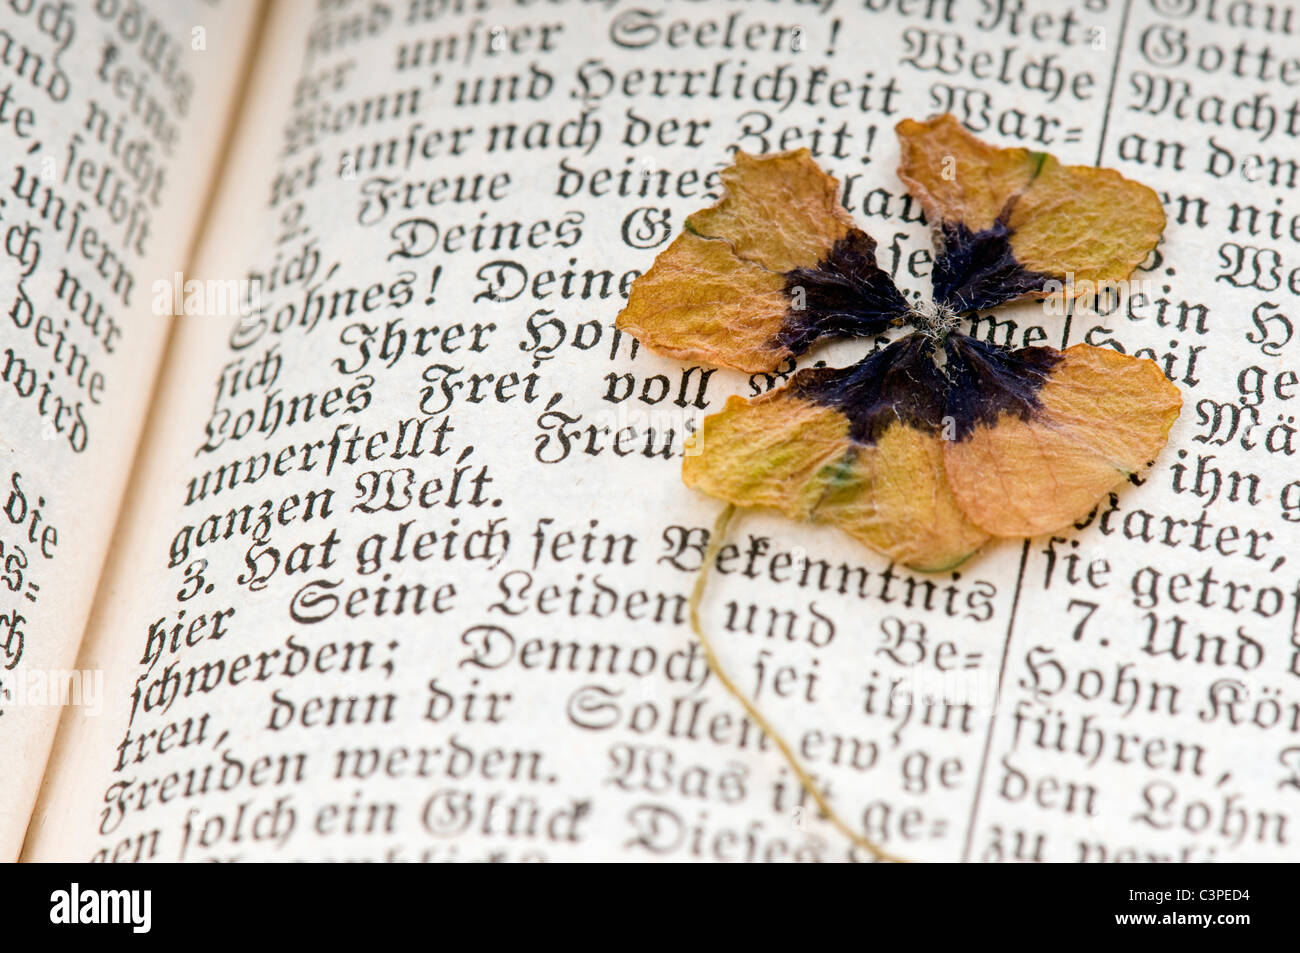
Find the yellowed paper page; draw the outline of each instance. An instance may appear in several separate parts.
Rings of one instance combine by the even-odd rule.
[[[96,717],[104,712],[104,673],[74,669],[74,662],[144,420],[175,304],[183,304],[183,272],[211,181],[257,6],[243,3],[105,1],[85,4],[8,3],[0,26],[0,307],[0,658],[0,859],[14,859],[19,851],[63,703]]]

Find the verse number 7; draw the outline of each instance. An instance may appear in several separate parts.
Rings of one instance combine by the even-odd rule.
[[[1073,641],[1081,641],[1086,626],[1098,607],[1098,603],[1073,598],[1067,605],[1067,612],[1073,612],[1077,607],[1084,608],[1084,613],[1073,631]]]

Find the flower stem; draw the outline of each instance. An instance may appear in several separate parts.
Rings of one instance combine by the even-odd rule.
[[[816,804],[822,814],[840,833],[880,861],[902,863],[906,860],[889,853],[869,839],[853,830],[832,807],[811,776],[801,764],[788,743],[772,726],[751,700],[742,692],[723,669],[699,619],[699,607],[703,597],[710,571],[722,546],[728,526],[736,510],[735,504],[728,504],[719,516],[712,530],[701,566],[698,571],[688,604],[691,626],[703,649],[709,669],[726,690],[736,699],[755,723],[774,743],[806,792]]]

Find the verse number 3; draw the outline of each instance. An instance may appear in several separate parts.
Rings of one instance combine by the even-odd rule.
[[[184,584],[177,592],[176,597],[178,601],[185,602],[202,592],[209,593],[213,590],[213,586],[205,583],[203,572],[207,569],[207,560],[202,557],[191,562],[185,567],[184,578]]]

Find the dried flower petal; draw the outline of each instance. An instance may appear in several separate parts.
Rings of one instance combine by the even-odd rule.
[[[856,226],[838,200],[839,183],[820,168],[806,148],[795,151],[758,157],[737,150],[734,164],[721,172],[725,194],[715,206],[692,214],[687,220],[687,229],[705,237],[725,239],[739,257],[760,264],[769,271],[782,272],[815,266],[835,243]]]
[[[933,277],[936,300],[962,312],[986,308],[1027,295],[1043,297],[1057,292],[1076,297],[1104,284],[1125,281],[1156,245],[1166,221],[1159,198],[1152,190],[1111,170],[1082,166],[1062,166],[1054,156],[1021,148],[1001,149],[982,142],[966,131],[950,114],[923,123],[906,119],[897,125],[902,159],[898,174],[920,202],[935,232],[938,254]]]
[[[718,205],[690,216],[686,229],[636,282],[616,325],[655,351],[683,359],[699,360],[752,372],[770,371],[787,358],[803,353],[819,337],[866,335],[880,332],[905,315],[908,306],[887,275],[875,265],[875,241],[855,227],[837,200],[838,184],[815,164],[806,150],[757,158],[740,152],[722,177],[727,191]]]
[[[956,337],[949,342],[947,367],[956,393],[974,410],[957,440],[945,444],[944,457],[948,482],[962,509],[977,526],[995,536],[1030,536],[1061,529],[1086,515],[1107,492],[1152,461],[1164,445],[1182,404],[1179,392],[1154,362],[1079,343],[1063,352],[1047,348],[1029,348],[1012,352]]]
[[[801,371],[785,389],[750,401],[732,396],[721,412],[706,418],[701,435],[702,455],[685,458],[682,478],[690,486],[739,505],[774,507],[795,520],[833,524],[872,548],[916,569],[935,571],[958,565],[989,538],[963,515],[945,482],[943,467],[943,379],[925,339],[914,334],[844,370],[818,369]]]
[[[636,279],[627,303],[617,320],[617,327],[630,333],[652,350],[681,360],[700,361],[755,372],[771,370],[791,354],[782,336],[789,308],[784,276],[737,257],[727,243],[685,232],[660,254],[650,270]]]

